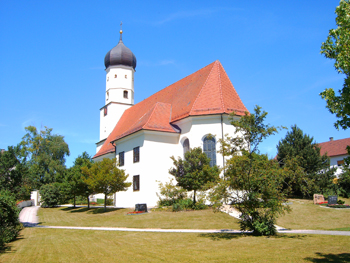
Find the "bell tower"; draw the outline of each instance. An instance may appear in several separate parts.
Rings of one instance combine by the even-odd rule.
[[[125,46],[122,40],[122,23],[121,23],[119,43],[106,54],[104,62],[105,63],[106,79],[105,104],[100,110],[100,140],[97,144],[97,152],[103,144],[106,139],[113,130],[126,109],[127,109],[134,105],[134,76],[136,65],[136,58],[129,48]]]

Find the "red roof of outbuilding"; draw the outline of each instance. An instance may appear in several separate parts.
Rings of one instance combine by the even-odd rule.
[[[229,113],[235,111],[235,115],[243,115],[248,111],[242,102],[220,62],[216,61],[156,93],[139,103],[126,110],[117,124],[99,151],[93,158],[116,151],[110,142],[117,140],[140,130],[154,130],[175,133],[179,131],[171,124],[176,121],[191,116],[207,115]]]
[[[350,145],[350,138],[344,138],[346,139],[334,140],[329,141],[321,143],[320,143],[317,145],[321,148],[320,152],[323,156],[326,152],[328,157],[333,157],[331,156],[348,155],[346,147]]]

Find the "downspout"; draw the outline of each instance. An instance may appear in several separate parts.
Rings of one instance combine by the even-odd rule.
[[[223,114],[219,115],[221,116],[221,124],[222,138],[222,142],[224,141],[224,137],[223,126]],[[222,155],[223,161],[223,165],[224,177],[225,179],[225,157],[223,153]]]
[[[115,141],[111,141],[110,143],[114,146],[115,150],[115,159],[117,156],[117,147],[115,143]],[[113,200],[114,198],[113,203],[114,207],[116,207],[116,193],[114,193],[114,197]]]

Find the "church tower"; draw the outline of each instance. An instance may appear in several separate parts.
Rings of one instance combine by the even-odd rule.
[[[97,144],[97,152],[103,144],[118,122],[125,110],[134,105],[134,76],[136,65],[136,58],[129,48],[125,46],[122,40],[122,28],[120,31],[120,39],[118,44],[107,53],[104,60],[106,73],[106,81],[105,104],[100,110],[100,140]]]

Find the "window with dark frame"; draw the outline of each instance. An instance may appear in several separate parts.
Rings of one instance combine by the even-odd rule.
[[[119,152],[119,166],[124,166],[124,152]]]
[[[107,107],[104,107],[104,116],[108,115],[107,114]]]
[[[344,164],[344,160],[340,160],[338,161],[337,162],[338,167],[339,166],[343,166]]]
[[[214,137],[210,136],[206,136],[203,141],[203,150],[206,154],[210,160],[210,166],[212,167],[216,165],[216,142]]]
[[[134,163],[139,162],[140,158],[139,147],[135,147],[133,150],[133,161]]]
[[[124,98],[126,98],[127,100],[128,96],[128,91],[125,90],[124,93]]]
[[[140,177],[139,175],[135,175],[134,177],[133,175],[133,191],[139,191],[140,189]]]

